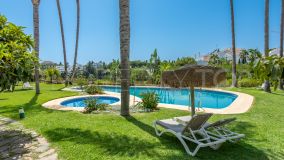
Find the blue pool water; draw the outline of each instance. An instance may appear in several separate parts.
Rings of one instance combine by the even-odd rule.
[[[130,90],[130,94],[135,96],[140,97],[141,93],[150,92],[155,92],[160,98],[160,103],[183,105],[187,106],[190,105],[189,97],[190,91],[189,93],[189,89],[183,88],[184,89],[164,88],[159,88],[131,87]],[[195,103],[196,107],[208,108],[219,109],[228,107],[237,97],[237,95],[223,92],[206,90],[195,89]],[[120,94],[121,88],[117,86],[116,86],[102,86],[103,91],[115,92],[119,92]]]
[[[87,99],[88,99],[92,98],[97,99],[97,103],[100,103],[111,104],[115,103],[119,101],[119,98],[113,97],[102,96],[99,96],[95,97],[88,97],[76,98],[64,101],[60,104],[63,106],[70,107],[85,107],[86,105],[84,101]]]

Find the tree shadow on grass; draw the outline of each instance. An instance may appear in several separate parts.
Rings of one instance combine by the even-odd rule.
[[[242,142],[239,144],[235,144],[225,143],[224,147],[229,150],[226,150],[228,151],[221,154],[226,155],[228,152],[230,156],[235,154],[236,156],[240,153],[245,153],[245,157],[243,158],[254,157],[260,157],[255,159],[257,159],[261,158],[262,159],[268,159],[268,158],[264,152],[248,144]],[[239,121],[235,125],[232,130],[234,131],[238,131],[243,134],[244,134],[248,137],[253,137],[254,133],[253,129],[256,127],[249,122]],[[153,127],[138,120],[134,117],[132,116],[128,116],[130,117],[125,117],[125,119],[138,127],[142,130],[152,135],[152,136],[156,136],[155,132],[154,127]],[[168,143],[162,140],[161,139],[165,139],[170,140],[174,143],[173,138],[177,138],[170,134],[164,134],[160,139],[160,142],[167,145]],[[208,152],[215,154],[217,153],[207,148],[205,148],[200,150],[200,157],[205,156],[204,158],[208,156],[209,155],[205,153]],[[192,147],[192,143],[190,143],[189,146]],[[234,157],[230,157],[230,159],[234,159]],[[257,153],[257,156],[253,155]],[[223,150],[224,151],[225,150],[221,148],[221,150]],[[235,150],[233,149],[237,149],[237,151]],[[226,156],[222,158],[226,158]],[[179,143],[179,142],[180,141],[176,142]],[[222,159],[221,156],[220,159]],[[201,153],[203,152],[204,154]]]
[[[272,92],[271,94],[277,95],[280,96],[284,96],[284,93],[278,93]]]
[[[50,141],[51,142],[68,141],[73,143],[72,146],[88,144],[94,145],[94,149],[99,148],[103,150],[102,152],[98,153],[89,153],[92,154],[105,154],[105,156],[116,156],[132,158],[134,159],[142,155],[152,159],[213,159],[225,159],[223,160],[232,159],[261,159],[265,160],[268,159],[267,154],[255,147],[242,141],[240,143],[236,144],[225,143],[220,149],[216,151],[209,148],[202,148],[198,153],[196,157],[192,157],[186,154],[185,150],[180,143],[177,138],[170,134],[165,134],[160,137],[155,137],[159,140],[155,140],[155,138],[146,138],[149,136],[146,135],[140,138],[132,134],[125,133],[121,134],[112,132],[103,132],[97,131],[83,130],[79,128],[56,128],[51,130],[46,131],[45,134]],[[151,136],[155,136],[155,133],[153,127],[140,121],[133,117],[127,117],[126,122],[130,123],[129,125],[133,124],[143,131],[145,131],[145,134],[150,134]],[[141,133],[138,129],[137,132]]]
[[[25,147],[23,147],[27,144],[31,144],[32,143],[32,139],[31,135],[18,130],[0,130],[0,159],[20,159],[22,155],[27,153],[30,151]]]

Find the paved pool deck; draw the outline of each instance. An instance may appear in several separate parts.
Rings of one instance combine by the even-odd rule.
[[[196,112],[202,112],[218,114],[239,114],[247,112],[252,106],[254,101],[254,97],[250,95],[243,93],[238,92],[230,91],[214,88],[206,88],[206,90],[210,90],[224,92],[233,94],[237,95],[237,97],[228,107],[220,109],[204,108],[196,108]],[[81,111],[85,110],[83,108],[67,107],[62,106],[61,103],[66,100],[69,100],[75,98],[88,97],[92,95],[80,95],[82,96],[78,96],[66,97],[57,99],[44,103],[43,106],[47,108],[61,110],[70,110]],[[158,107],[163,108],[175,109],[187,111],[191,109],[190,108],[189,106],[179,105],[169,104],[159,103]],[[109,92],[105,91],[105,94],[93,95],[96,96],[106,96],[115,97],[120,99],[120,93],[113,92]],[[142,100],[138,97],[130,95],[130,105],[132,105],[136,104]],[[119,107],[120,105],[120,101],[110,105],[114,107]],[[80,91],[75,89],[70,88],[66,88],[63,90],[68,91],[78,91],[76,92]],[[148,86],[144,86],[142,87],[146,87]],[[153,86],[150,87],[153,88]]]
[[[84,108],[80,107],[66,107],[61,105],[62,102],[68,100],[76,98],[93,97],[97,97],[101,96],[108,97],[115,97],[119,99],[120,99],[120,93],[110,92],[108,92],[104,91],[104,94],[89,95],[87,94],[82,95],[78,96],[74,96],[61,98],[49,101],[41,105],[43,106],[43,107],[51,109],[62,110],[66,110],[81,111],[79,112],[84,111]],[[130,105],[132,105],[136,104],[141,101],[141,99],[137,97],[130,95]],[[119,100],[119,101],[110,105],[113,107],[120,107],[121,101]]]
[[[45,138],[38,134],[34,131],[26,128],[20,123],[17,121],[13,120],[9,118],[3,117],[0,114],[0,159],[7,160],[56,160],[59,158],[55,149],[51,148],[48,142]]]

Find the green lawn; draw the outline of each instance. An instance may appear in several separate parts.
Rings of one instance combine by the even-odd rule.
[[[182,146],[176,138],[169,134],[159,137],[154,134],[154,130],[152,126],[152,122],[157,119],[162,119],[176,116],[187,115],[187,112],[167,109],[162,109],[158,112],[150,113],[141,113],[133,114],[132,117],[126,118],[113,114],[103,114],[85,115],[77,112],[69,111],[56,111],[43,108],[41,104],[49,100],[61,97],[75,95],[75,93],[59,91],[64,85],[51,85],[41,84],[42,94],[36,96],[34,90],[17,90],[13,93],[0,93],[0,114],[14,119],[18,119],[18,108],[24,105],[27,118],[21,121],[26,128],[31,128],[46,137],[53,147],[57,149],[59,153],[59,157],[65,159],[165,159],[171,159],[175,160],[186,159],[266,159],[284,159],[284,118],[282,117],[284,112],[284,92],[280,91],[273,94],[264,93],[255,89],[234,89],[255,96],[255,103],[253,107],[249,112],[239,115],[217,115],[213,116],[212,120],[227,117],[235,116],[239,119],[232,126],[232,130],[246,134],[246,138],[241,141],[237,144],[231,144],[227,143],[221,147],[219,151],[214,151],[209,148],[205,148],[200,150],[196,157],[191,157],[187,155]]]

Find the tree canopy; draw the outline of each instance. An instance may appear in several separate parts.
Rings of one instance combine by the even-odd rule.
[[[31,79],[35,63],[37,63],[37,59],[34,53],[30,52],[33,46],[33,41],[30,35],[26,35],[23,31],[23,27],[14,25],[16,24],[8,22],[6,17],[0,15],[0,91],[9,90],[13,91],[15,86],[18,81],[27,81]]]

